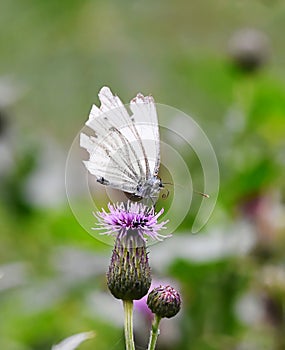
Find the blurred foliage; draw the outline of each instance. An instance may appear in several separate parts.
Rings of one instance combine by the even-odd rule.
[[[163,272],[180,284],[183,301],[183,315],[177,319],[178,335],[173,343],[161,342],[160,349],[218,350],[225,349],[247,350],[264,349],[281,350],[285,348],[284,327],[285,278],[284,271],[285,227],[284,223],[285,111],[285,46],[282,37],[285,27],[285,5],[283,1],[175,1],[110,1],[88,0],[78,1],[8,0],[0,4],[0,95],[0,230],[1,234],[0,255],[0,301],[0,348],[7,350],[44,350],[72,334],[94,329],[96,337],[81,345],[80,349],[124,349],[122,328],[109,316],[104,317],[90,306],[89,296],[97,292],[107,293],[103,271],[97,271],[77,280],[77,272],[84,273],[86,267],[81,260],[75,257],[74,277],[68,280],[55,257],[58,248],[72,249],[98,257],[101,253],[108,259],[111,249],[88,235],[72,215],[65,198],[54,184],[54,179],[61,179],[63,187],[65,157],[73,139],[84,123],[91,104],[98,102],[97,92],[104,85],[108,85],[126,102],[139,91],[152,94],[157,101],[180,109],[193,116],[211,140],[219,162],[221,182],[217,207],[201,238],[217,227],[233,227],[240,222],[248,223],[256,245],[244,255],[207,260],[206,251],[203,262],[171,257],[171,265]],[[243,69],[230,54],[228,48],[232,35],[238,28],[257,28],[269,38],[269,59],[255,70]],[[37,186],[37,191],[47,189],[54,201],[45,206],[30,195],[27,183]],[[198,159],[189,150],[187,158],[197,189],[202,183]],[[195,197],[192,213],[185,219],[177,233],[189,231],[201,200]],[[237,311],[240,300],[249,294],[254,296],[242,319]],[[39,185],[33,176],[43,164],[51,173]],[[48,161],[42,156],[45,148],[55,156]],[[51,170],[58,162],[59,171],[55,177]],[[99,261],[98,268],[107,269],[107,264]],[[61,161],[56,157],[61,151],[65,154]],[[172,193],[164,206],[170,206]]]
[[[200,264],[199,265],[182,261],[177,261],[170,271],[175,275],[179,274],[182,285],[182,290],[186,290],[184,303],[185,313],[188,315],[187,322],[183,325],[185,337],[181,343],[181,349],[186,348],[199,348],[204,349],[211,348],[215,349],[218,344],[223,349],[223,344],[218,341],[227,335],[230,341],[231,336],[238,335],[241,330],[241,326],[237,320],[234,313],[233,306],[241,291],[248,285],[249,273],[245,274],[238,261],[225,260],[220,262]],[[230,347],[234,347],[235,343],[232,338]],[[209,295],[211,296],[209,301]]]

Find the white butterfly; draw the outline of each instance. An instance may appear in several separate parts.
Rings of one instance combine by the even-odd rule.
[[[132,99],[129,106],[132,113],[128,112],[126,108],[118,97],[112,94],[111,90],[107,87],[103,87],[98,94],[101,104],[100,108],[93,105],[88,119],[86,125],[93,130],[93,135],[88,136],[82,132],[80,136],[80,146],[86,149],[89,154],[89,160],[84,162],[85,166],[91,174],[96,176],[97,182],[125,192],[129,194],[130,199],[140,198],[151,199],[152,203],[155,202],[163,185],[158,175],[160,163],[160,144],[157,115],[154,99],[150,96],[144,96],[138,92],[136,97]]]

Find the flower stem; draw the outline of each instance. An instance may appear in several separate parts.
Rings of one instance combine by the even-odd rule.
[[[135,350],[134,340],[133,335],[133,301],[131,300],[123,300],[124,314],[124,324],[125,336],[126,350]]]
[[[154,350],[156,345],[157,340],[159,333],[159,324],[161,319],[162,318],[156,315],[155,315],[152,323],[152,327],[149,341],[148,350]]]

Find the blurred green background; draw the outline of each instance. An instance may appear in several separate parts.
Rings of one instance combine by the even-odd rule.
[[[76,1],[11,0],[0,3],[0,230],[1,234],[0,255],[0,350],[45,350],[72,334],[93,329],[97,336],[83,344],[80,349],[124,349],[121,306],[107,291],[105,279],[111,248],[89,236],[73,216],[66,199],[64,184],[64,166],[70,145],[87,118],[92,103],[98,103],[97,93],[103,85],[109,85],[126,103],[138,92],[152,94],[157,102],[173,106],[193,116],[208,136],[216,152],[220,169],[220,193],[215,210],[206,227],[197,236],[189,234],[194,214],[185,219],[173,238],[152,248],[150,254],[155,278],[174,282],[181,292],[183,303],[182,313],[172,320],[163,321],[158,349],[220,350],[285,349],[284,325],[285,278],[284,261],[285,237],[284,178],[285,156],[285,45],[283,35],[285,28],[285,2],[280,0],[246,1],[135,1],[102,1],[88,0]],[[148,319],[137,310],[136,337],[139,349],[146,348]],[[198,173],[199,163],[189,159],[191,172]]]

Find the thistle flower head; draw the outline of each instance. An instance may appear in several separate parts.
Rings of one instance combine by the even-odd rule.
[[[138,311],[137,312],[141,314],[141,315],[147,323],[151,324],[153,319],[153,314],[149,307],[148,308],[147,301],[148,295],[145,295],[144,297],[139,300],[134,300],[134,309]],[[168,286],[170,282],[167,278],[167,280],[158,280],[154,278],[151,283],[151,285],[149,290],[151,291],[156,288],[161,286],[164,285]],[[172,281],[171,281],[171,283],[177,283]]]
[[[98,220],[98,227],[94,229],[104,230],[103,234],[111,235],[115,237],[115,243],[107,275],[107,284],[110,291],[116,298],[124,300],[137,300],[146,295],[151,284],[151,274],[146,245],[148,238],[160,240],[168,236],[159,235],[159,231],[164,228],[167,221],[158,223],[159,216],[163,213],[163,209],[156,213],[153,207],[150,208],[140,203],[128,201],[127,203],[108,204],[109,213],[103,209],[94,215]]]
[[[179,294],[173,287],[169,286],[160,286],[152,290],[149,294],[147,300],[147,304],[151,311],[158,316],[162,318],[167,317],[165,318],[170,318],[174,316],[179,312],[181,305],[181,299]]]
[[[110,291],[116,298],[124,300],[138,300],[147,294],[151,284],[151,271],[148,258],[147,250],[143,240],[140,246],[137,245],[137,240],[127,239],[122,241],[117,237],[114,247],[107,275],[107,284]],[[131,246],[135,244],[135,248]]]
[[[95,216],[98,220],[98,227],[94,228],[106,231],[101,233],[103,234],[113,235],[120,239],[127,237],[129,233],[136,234],[142,241],[147,242],[147,238],[151,238],[160,241],[169,236],[161,235],[159,231],[166,228],[165,226],[168,221],[169,220],[158,223],[158,219],[162,214],[164,210],[162,208],[157,214],[153,207],[148,207],[140,203],[128,201],[127,203],[108,204],[109,213],[103,209],[95,214]]]

